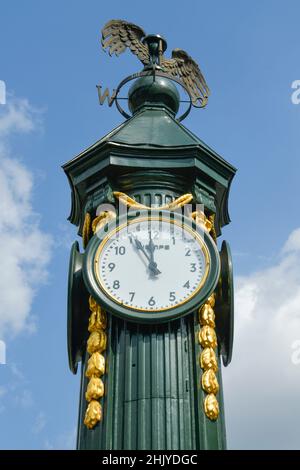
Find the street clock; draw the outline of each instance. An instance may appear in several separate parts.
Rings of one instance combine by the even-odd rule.
[[[82,362],[78,422],[77,448],[84,450],[197,450],[226,448],[221,362],[227,367],[231,360],[233,339],[233,286],[232,263],[229,245],[224,240],[219,254],[218,243],[223,228],[230,222],[228,207],[229,191],[236,169],[181,123],[192,109],[205,107],[210,91],[197,63],[182,49],[174,49],[170,58],[166,53],[167,43],[161,35],[148,35],[137,25],[121,20],[111,20],[102,29],[102,45],[109,53],[118,55],[128,49],[143,63],[144,69],[124,78],[110,96],[109,90],[98,86],[100,105],[107,99],[111,107],[114,103],[126,120],[63,166],[72,190],[70,222],[78,227],[78,233],[82,238],[82,250],[76,240],[71,249],[68,290],[68,354],[71,372],[76,373],[78,364]],[[126,94],[125,87],[130,81],[132,85]]]
[[[132,218],[122,217],[102,227],[91,240],[86,250],[83,273],[86,286],[91,295],[109,311],[130,321],[147,322],[155,322],[166,321],[183,316],[195,310],[213,291],[219,278],[220,266],[219,256],[215,243],[207,231],[187,217],[173,212],[163,211],[156,212],[152,211]]]

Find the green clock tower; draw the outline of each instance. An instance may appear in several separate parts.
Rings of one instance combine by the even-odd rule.
[[[159,35],[146,35],[140,27],[125,21],[113,20],[106,24],[102,32],[102,45],[111,54],[119,54],[128,48],[144,63],[144,70],[124,80],[109,99],[126,118],[125,122],[63,166],[71,187],[72,203],[70,222],[78,226],[83,247],[76,241],[71,248],[68,294],[68,349],[70,370],[75,374],[81,361],[81,377],[77,449],[132,450],[190,450],[226,448],[221,362],[227,367],[231,359],[233,336],[233,288],[232,265],[229,244],[224,241],[218,248],[218,240],[222,227],[230,222],[228,211],[229,188],[236,170],[232,166],[180,123],[193,107],[200,108],[206,105],[209,90],[198,66],[185,51],[174,49],[171,59],[164,58],[167,42]],[[133,81],[128,93],[128,112],[124,111],[118,99],[120,88],[129,81]],[[188,109],[182,116],[178,115],[180,101],[179,86],[188,94]]]

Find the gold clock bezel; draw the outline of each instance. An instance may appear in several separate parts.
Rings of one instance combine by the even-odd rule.
[[[202,236],[196,231],[188,225],[177,220],[168,218],[163,216],[143,216],[128,221],[116,227],[112,230],[104,237],[96,251],[94,258],[94,264],[93,266],[95,275],[98,285],[107,297],[109,297],[115,303],[133,311],[151,313],[167,311],[180,307],[188,302],[199,293],[207,280],[210,268],[210,254]],[[150,220],[157,221],[164,221],[170,224],[174,224],[180,226],[191,234],[198,242],[204,255],[206,264],[205,271],[201,281],[195,290],[191,294],[191,295],[179,303],[169,307],[159,308],[136,308],[131,306],[124,302],[119,300],[107,290],[103,283],[98,269],[99,259],[104,248],[110,238],[122,229],[131,225]]]

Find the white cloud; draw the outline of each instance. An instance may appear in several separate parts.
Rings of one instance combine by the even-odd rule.
[[[16,363],[13,362],[9,364],[10,370],[12,374],[15,378],[21,382],[25,380],[24,374],[22,372],[19,367]]]
[[[31,391],[27,389],[25,389],[21,391],[20,394],[15,395],[14,400],[15,405],[22,408],[22,409],[26,410],[33,407],[34,403],[33,396]]]
[[[8,392],[8,388],[7,387],[2,385],[1,387],[0,385],[0,414],[2,414],[5,410],[4,402],[6,401],[6,396]]]
[[[73,428],[57,435],[53,441],[48,439],[45,440],[44,445],[45,450],[74,450],[76,447],[76,441],[77,429],[75,425]]]
[[[34,425],[32,430],[34,434],[40,434],[44,429],[46,425],[47,421],[46,417],[44,412],[40,411],[37,415],[35,420]]]
[[[20,411],[26,411],[35,407],[36,406],[34,396],[30,388],[30,384],[24,375],[21,371],[18,365],[14,363],[9,363],[7,367],[10,374],[8,379],[5,384],[5,386],[0,387],[0,412],[5,412],[11,413],[11,409],[17,409],[17,414],[20,415]]]
[[[8,100],[6,105],[1,107],[0,124],[0,137],[8,136],[14,132],[29,132],[35,129],[36,125],[39,121],[38,116],[38,111],[30,105],[27,99],[18,99],[18,100],[12,98]]]
[[[0,338],[4,338],[8,334],[17,334],[25,329],[32,330],[35,326],[31,310],[33,300],[37,289],[47,278],[47,265],[49,261],[51,249],[51,237],[41,230],[39,223],[39,216],[34,210],[32,200],[33,176],[23,163],[12,156],[9,143],[13,134],[17,132],[32,132],[39,123],[36,112],[29,104],[27,100],[19,100],[13,99],[1,107],[0,122],[0,253],[1,265],[0,288]]]
[[[300,364],[292,358],[296,356],[295,347],[300,339],[300,228],[292,232],[277,259],[274,259],[271,267],[236,279],[236,293],[235,334],[233,363],[223,372],[228,442],[228,448],[277,449],[300,449],[300,439],[298,429],[300,417],[299,399],[300,393]]]

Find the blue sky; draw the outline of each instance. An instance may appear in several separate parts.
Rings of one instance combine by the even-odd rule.
[[[113,88],[123,77],[141,69],[138,61],[128,53],[112,59],[100,49],[100,30],[108,19],[121,18],[139,24],[149,33],[162,33],[168,42],[168,52],[177,47],[184,49],[199,63],[212,92],[206,110],[194,110],[184,124],[238,169],[231,191],[230,204],[231,225],[223,229],[223,237],[231,242],[236,276],[236,337],[233,361],[224,374],[228,444],[230,448],[300,448],[300,439],[297,430],[300,412],[297,406],[300,389],[300,366],[296,352],[300,347],[300,219],[299,214],[300,184],[299,133],[300,107],[291,103],[292,81],[300,79],[298,46],[300,3],[296,0],[235,0],[143,2],[132,1],[107,4],[92,0],[76,1],[1,0],[0,57],[0,79],[6,82],[7,101],[0,109],[0,252],[4,267],[0,282],[0,338],[7,344],[7,364],[0,367],[0,448],[70,448],[74,446],[80,378],[68,372],[66,348],[66,296],[69,250],[77,231],[66,221],[70,208],[70,188],[60,166],[121,122],[122,118],[114,108],[100,107],[97,102],[96,83]]]

